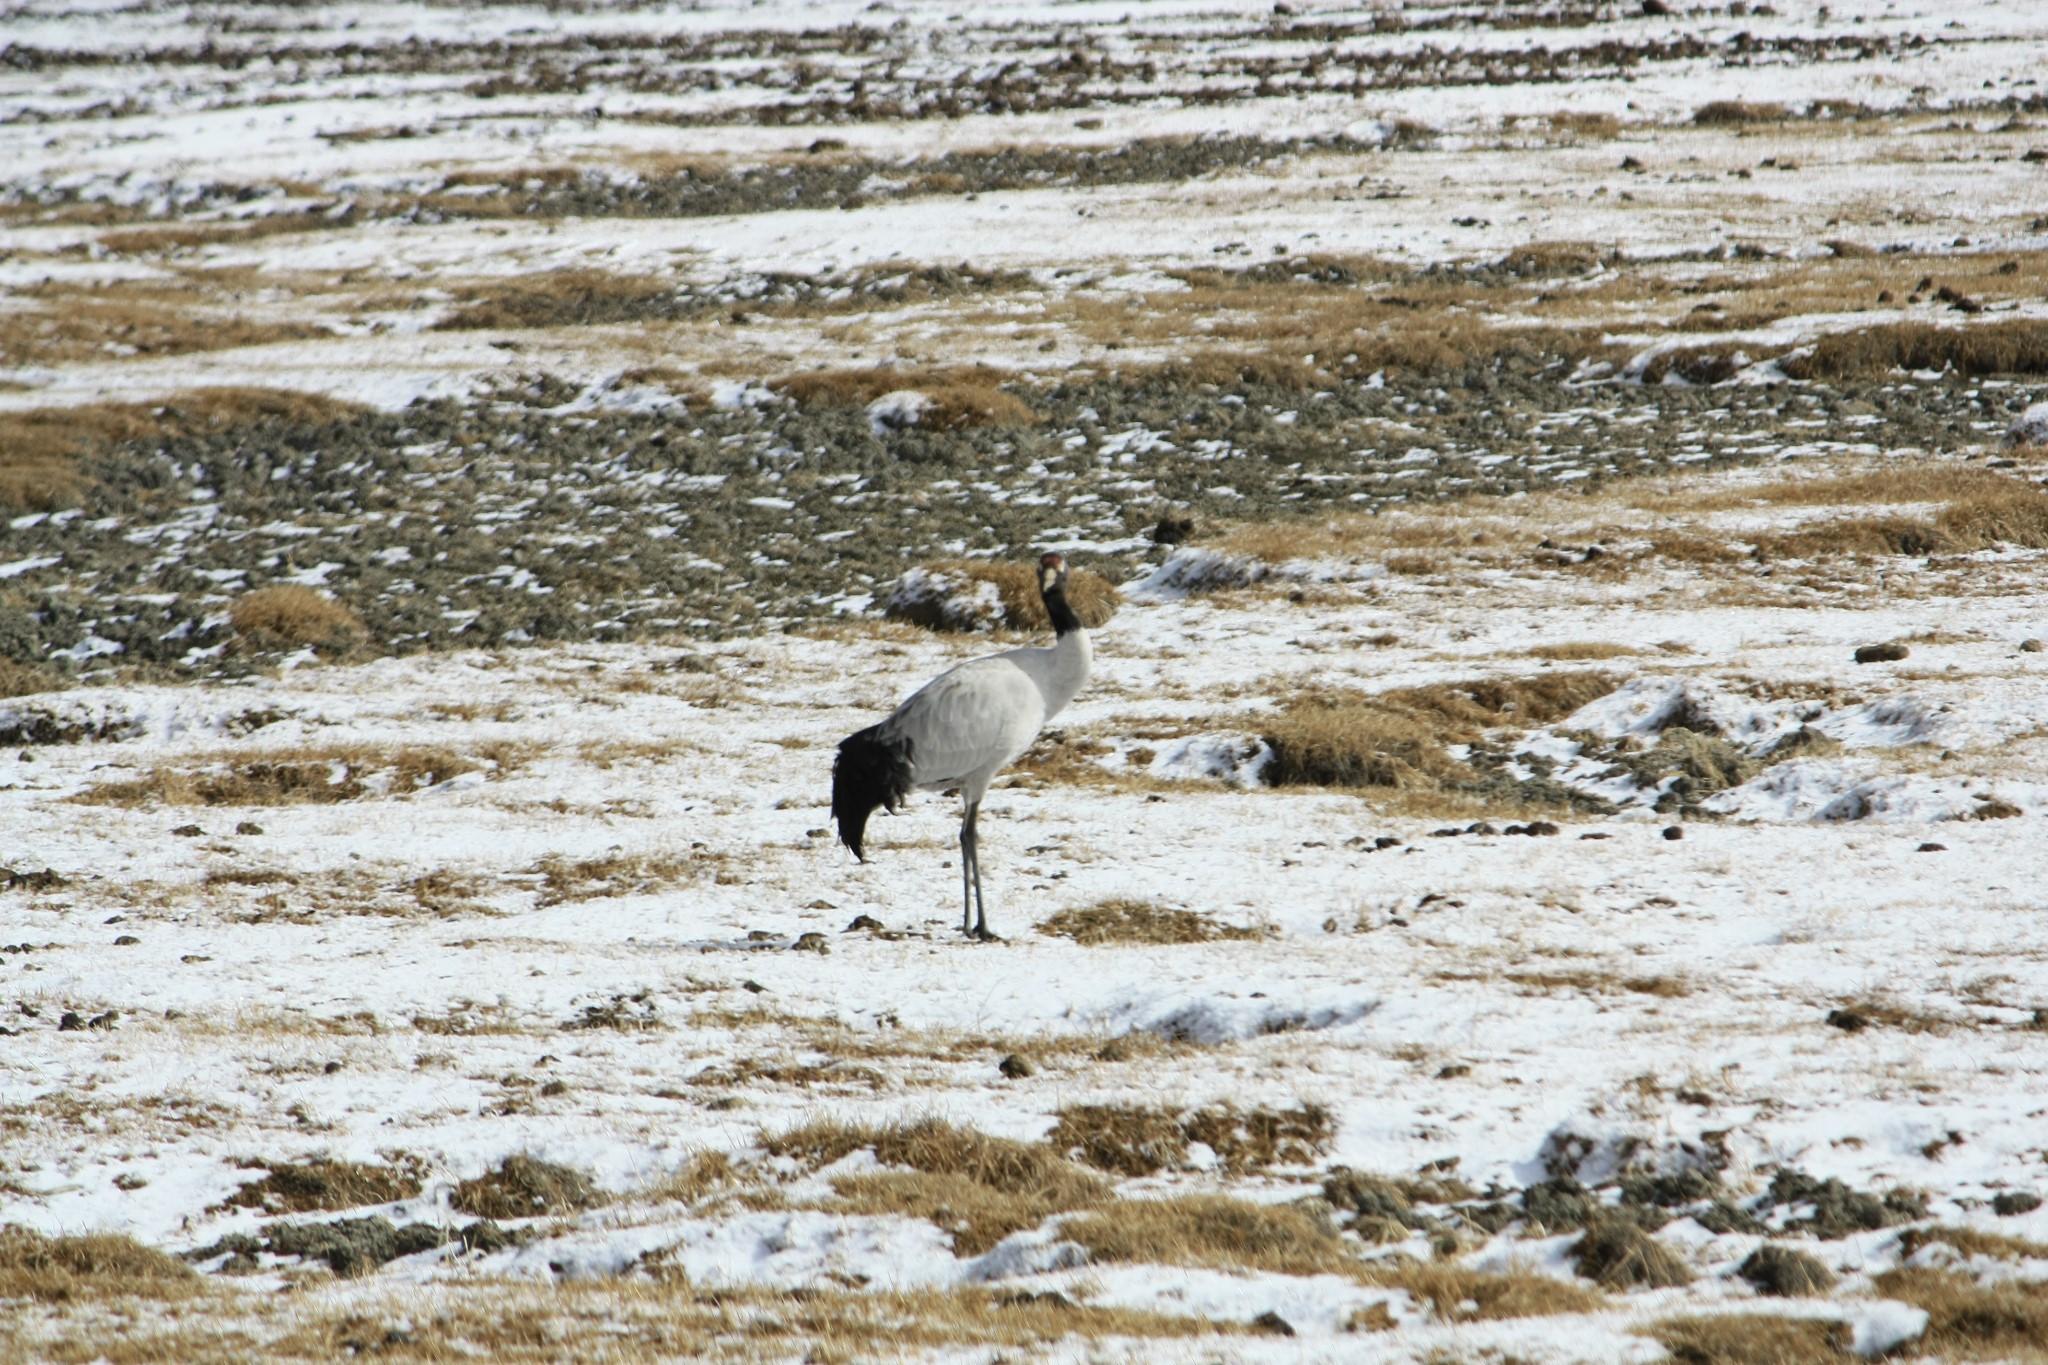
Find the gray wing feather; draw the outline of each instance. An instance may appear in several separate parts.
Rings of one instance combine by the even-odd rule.
[[[1038,688],[1024,672],[998,655],[963,664],[934,680],[902,704],[883,726],[887,733],[912,739],[915,781],[922,787],[951,784],[981,770],[999,768],[1027,749],[1044,722],[1044,701]]]

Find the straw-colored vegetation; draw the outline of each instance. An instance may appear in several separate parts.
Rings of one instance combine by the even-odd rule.
[[[1254,941],[1267,937],[1263,928],[1235,926],[1192,910],[1171,908],[1152,902],[1119,897],[1061,910],[1038,925],[1039,933],[1069,938],[1085,946],[1141,944],[1183,944],[1227,940]]]
[[[298,584],[283,584],[249,591],[236,599],[231,609],[231,622],[238,636],[252,649],[275,650],[310,647],[323,654],[342,656],[364,641],[368,631],[362,619],[346,606],[318,590]]]

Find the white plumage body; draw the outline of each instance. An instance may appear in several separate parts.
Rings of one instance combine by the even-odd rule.
[[[1085,632],[1075,631],[1050,648],[1021,648],[963,663],[929,683],[901,704],[880,727],[885,738],[908,738],[912,745],[912,779],[917,788],[929,790],[959,786],[967,802],[978,802],[997,773],[1027,750],[1045,724],[1075,697],[1087,680],[1092,654]]]

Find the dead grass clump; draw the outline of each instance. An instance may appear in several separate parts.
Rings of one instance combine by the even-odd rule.
[[[908,571],[884,606],[884,618],[939,631],[972,631],[999,628],[1036,633],[1052,628],[1039,589],[1038,569],[1035,564],[950,560],[919,566]],[[1085,626],[1092,629],[1107,623],[1121,603],[1117,588],[1100,575],[1084,568],[1070,570],[1066,591],[1069,604]]]
[[[1561,671],[1522,679],[1487,679],[1396,689],[1377,694],[1307,693],[1284,704],[1278,716],[1265,722],[1263,737],[1275,753],[1265,775],[1269,784],[1399,788],[1446,788],[1473,781],[1476,775],[1448,755],[1446,745],[1475,742],[1490,728],[1539,726],[1559,719],[1620,685],[1613,675],[1589,671]]]
[[[262,651],[310,647],[326,655],[345,654],[365,639],[369,628],[351,609],[325,594],[300,584],[285,584],[253,590],[237,598],[230,611],[234,631],[248,647]]]
[[[1142,1177],[1185,1165],[1188,1154],[1188,1140],[1177,1114],[1169,1109],[1133,1105],[1085,1104],[1061,1108],[1047,1141],[1056,1150],[1071,1153],[1090,1165],[1125,1176]]]
[[[47,511],[81,505],[93,481],[80,462],[126,443],[165,439],[182,433],[269,422],[299,426],[320,425],[365,412],[361,407],[320,396],[260,388],[219,387],[184,391],[161,403],[137,404],[106,403],[0,413],[0,506],[23,511]]]
[[[603,1202],[603,1196],[588,1176],[574,1169],[523,1155],[513,1155],[479,1177],[459,1183],[450,1199],[454,1209],[488,1219],[515,1219],[587,1209]]]
[[[1917,1345],[1926,1353],[1949,1359],[2040,1359],[2048,1336],[2048,1287],[2039,1282],[2007,1281],[1982,1286],[1964,1274],[1904,1267],[1876,1276],[1875,1286],[1881,1294],[1921,1307],[1930,1314],[1929,1324]]]
[[[1928,1243],[1939,1242],[1952,1246],[1965,1255],[2012,1260],[2048,1260],[2048,1246],[2030,1239],[1965,1227],[1964,1226],[1910,1227],[1900,1237],[1900,1258],[1907,1259]]]
[[[1267,937],[1263,928],[1226,925],[1192,910],[1170,908],[1153,902],[1122,898],[1112,898],[1060,911],[1037,926],[1038,932],[1052,936],[1065,936],[1084,946],[1135,944],[1184,944],[1217,941],[1257,941]]]
[[[896,1213],[924,1219],[952,1232],[955,1254],[977,1255],[1018,1230],[1037,1226],[1055,1214],[1098,1205],[1109,1197],[1105,1182],[1058,1156],[1050,1147],[988,1136],[932,1118],[881,1129],[827,1122],[814,1123],[763,1141],[771,1155],[793,1156],[821,1167],[863,1148],[872,1149],[880,1163],[910,1170],[862,1173],[833,1181],[841,1209],[868,1214]]]
[[[1816,523],[1783,534],[1758,538],[1757,552],[1760,557],[1818,558],[1829,555],[1925,555],[1979,551],[2004,545],[2033,549],[2048,548],[2048,494],[2021,482],[1997,476],[1982,475],[1970,480],[1971,492],[1944,505],[1932,521],[1900,516],[1842,518]]]
[[[978,426],[1011,426],[1035,424],[1039,417],[1027,403],[1002,385],[1014,383],[1017,376],[986,365],[911,369],[887,367],[819,370],[793,374],[775,382],[775,387],[800,404],[815,406],[864,406],[887,394],[907,391],[921,394],[925,401],[913,424],[920,429],[943,432]]]
[[[59,676],[0,657],[0,699],[17,697],[61,689],[67,684]]]
[[[531,870],[543,878],[536,906],[543,908],[572,901],[650,894],[699,876],[706,863],[696,856],[678,854],[608,854],[600,857],[573,861],[559,856],[543,857]]]
[[[1617,136],[1621,127],[1620,121],[1615,115],[1605,112],[1559,110],[1548,115],[1546,121],[1553,130],[1575,136],[1593,138],[1611,138]]]
[[[1762,1314],[1718,1314],[1661,1320],[1646,1329],[1681,1365],[1833,1365],[1858,1359],[1848,1351],[1849,1335],[1846,1324],[1825,1319],[1793,1318]]]
[[[1547,278],[1588,274],[1600,268],[1607,255],[1597,244],[1584,241],[1548,241],[1528,244],[1514,248],[1501,260],[1501,268],[1506,272],[1522,278]]]
[[[59,1303],[97,1302],[124,1296],[164,1298],[187,1296],[199,1286],[199,1278],[188,1266],[166,1254],[123,1235],[106,1233],[51,1237],[17,1225],[0,1226],[0,1300],[30,1300]]]
[[[1612,642],[1578,641],[1534,646],[1524,652],[1527,656],[1555,661],[1578,661],[1599,660],[1638,655],[1645,652],[1635,647]]]
[[[262,1179],[245,1183],[223,1201],[222,1207],[245,1208],[275,1214],[342,1209],[395,1202],[417,1196],[423,1187],[419,1169],[414,1163],[386,1166],[320,1158],[306,1162],[271,1165]]]
[[[650,277],[616,275],[597,270],[571,268],[534,278],[492,284],[461,291],[462,305],[435,324],[436,330],[507,329],[597,325],[637,320],[664,311],[660,305],[674,293],[673,283]]]
[[[1836,1276],[1824,1263],[1809,1253],[1775,1242],[1764,1242],[1738,1266],[1738,1274],[1762,1294],[1783,1297],[1801,1297],[1825,1294],[1836,1284]]]
[[[1637,1224],[1621,1219],[1606,1219],[1589,1226],[1573,1250],[1576,1273],[1607,1288],[1625,1289],[1641,1287],[1666,1288],[1689,1284],[1694,1276],[1679,1255],[1644,1232]]]
[[[1735,126],[1783,120],[1789,117],[1790,112],[1785,105],[1769,102],[1748,102],[1736,100],[1715,100],[1695,108],[1692,121],[1699,126]]]
[[[1358,1265],[1332,1230],[1300,1208],[1257,1204],[1225,1196],[1197,1195],[1161,1200],[1122,1200],[1107,1208],[1062,1221],[1060,1236],[1087,1249],[1093,1260],[1260,1270],[1286,1274],[1354,1273]]]
[[[2001,374],[2048,374],[2048,319],[2023,318],[1955,328],[1916,322],[1888,324],[1822,337],[1809,354],[1790,356],[1780,362],[1787,373],[1798,379],[1829,379],[1879,376],[1896,369],[1945,371],[1951,369],[1965,376]]]
[[[1227,1103],[1203,1108],[1186,1117],[1181,1127],[1190,1142],[1206,1144],[1216,1155],[1226,1170],[1239,1175],[1277,1164],[1309,1165],[1327,1151],[1336,1134],[1336,1124],[1330,1112],[1316,1103],[1303,1103],[1285,1110],[1256,1107],[1245,1111]]]
[[[1263,774],[1270,785],[1307,785],[1339,787],[1415,788],[1441,785],[1472,775],[1445,751],[1443,738],[1435,727],[1372,698],[1325,696],[1294,701],[1267,723],[1262,737],[1275,755]]]
[[[522,756],[513,746],[493,745],[474,759],[434,746],[385,749],[368,745],[310,746],[233,760],[212,768],[197,770],[157,768],[137,780],[96,784],[69,799],[82,804],[134,807],[156,804],[217,807],[331,804],[361,799],[375,794],[368,779],[386,773],[384,791],[398,796],[492,764],[501,773],[517,766]]]
[[[1599,1309],[1605,1301],[1601,1294],[1586,1287],[1538,1273],[1483,1273],[1442,1261],[1426,1263],[1400,1262],[1376,1264],[1357,1274],[1365,1283],[1407,1290],[1414,1298],[1428,1303],[1439,1317],[1448,1321],[1492,1320],[1585,1313]]]

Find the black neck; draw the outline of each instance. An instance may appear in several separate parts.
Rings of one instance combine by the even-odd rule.
[[[1068,603],[1063,584],[1056,584],[1049,588],[1042,589],[1042,598],[1056,635],[1063,636],[1071,632],[1081,629],[1081,622]]]

